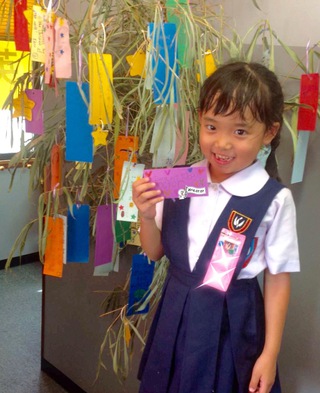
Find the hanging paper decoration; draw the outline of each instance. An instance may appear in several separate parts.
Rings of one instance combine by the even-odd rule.
[[[33,8],[32,34],[31,56],[31,60],[36,62],[45,63],[45,48],[43,32],[45,16],[46,14],[44,10],[38,5],[34,5]]]
[[[29,56],[22,57],[22,52],[16,51],[15,47],[15,43],[12,41],[0,41],[0,60],[1,64],[0,71],[0,108],[2,108],[8,96],[8,92],[12,89],[14,80],[20,77],[25,73],[29,72]],[[16,64],[19,63],[19,67],[17,69]],[[16,94],[15,97],[16,98],[18,94]]]
[[[25,92],[29,100],[33,101],[35,105],[32,109],[32,119],[30,120],[26,119],[25,123],[26,127],[26,132],[35,134],[42,135],[44,131],[43,112],[43,91],[39,89],[27,89]]]
[[[137,222],[138,218],[138,210],[132,199],[132,186],[133,182],[142,177],[145,165],[127,162],[124,162],[123,165],[121,181],[120,197],[118,203],[117,216],[117,220],[131,222]]]
[[[24,116],[27,120],[32,121],[32,111],[35,105],[34,101],[30,100],[25,92],[21,92],[17,98],[13,99],[13,102],[14,112],[12,116],[14,118],[21,117],[19,116]]]
[[[319,73],[314,73],[312,74],[305,74],[301,76],[300,93],[300,104],[308,106],[309,107],[300,106],[298,112],[298,123],[297,128],[301,131],[314,131],[316,126],[317,112],[318,105],[319,87]]]
[[[63,161],[62,146],[58,144],[54,144],[52,148],[51,153],[51,190],[53,190],[57,188],[61,188],[62,184],[62,163]]]
[[[115,241],[113,231],[113,223],[115,218],[116,210],[116,205],[102,205],[98,206],[97,210],[96,219],[96,232],[95,255],[94,266],[99,266],[104,264],[111,263],[113,259],[113,249]]]
[[[113,255],[115,255],[115,262],[113,263],[107,263],[96,266],[94,268],[93,276],[107,276],[112,272],[119,272],[119,251],[117,248],[117,246],[115,242],[114,244]]]
[[[100,126],[97,126],[97,128],[91,134],[93,138],[94,146],[98,146],[102,145],[105,146],[107,145],[107,141],[108,131],[103,130]]]
[[[212,51],[208,50],[207,50],[203,58],[205,73],[205,78],[209,76],[215,72],[217,68],[216,65]],[[197,73],[197,81],[200,82],[201,80],[200,73]],[[198,59],[198,63],[200,64],[200,62]]]
[[[132,262],[131,275],[129,291],[129,298],[128,303],[127,316],[135,314],[140,314],[147,313],[149,309],[149,303],[141,310],[140,307],[147,296],[149,292],[149,288],[153,278],[154,268],[154,262],[148,260],[146,256],[142,254],[137,255],[133,255]]]
[[[139,220],[135,223],[130,223],[130,238],[127,243],[129,245],[133,245],[139,247],[141,247],[140,235],[139,234],[140,222]]]
[[[178,128],[177,130],[176,137],[176,143],[174,161],[174,165],[178,166],[185,165],[186,163],[187,156],[188,152],[189,136],[188,137],[189,131],[189,127],[190,111],[186,111],[185,114],[184,131],[184,135],[182,135],[182,131]]]
[[[30,51],[29,40],[28,26],[28,22],[24,14],[27,8],[27,0],[14,0],[14,34],[15,44],[16,50],[23,51]]]
[[[85,263],[89,262],[89,249],[90,229],[89,225],[90,213],[89,205],[75,204],[72,209],[72,213],[68,210],[67,221],[67,263],[72,262]]]
[[[104,124],[108,124],[112,123],[113,117],[113,95],[111,86],[113,81],[113,75],[112,56],[109,54],[99,54],[89,53],[88,57],[89,67],[90,97],[90,112],[89,123],[93,125]]]
[[[140,76],[143,78],[147,77],[146,76],[145,68],[146,58],[146,54],[143,50],[139,49],[134,55],[130,55],[126,57],[126,59],[130,66],[130,76]]]
[[[63,18],[58,17],[55,22],[54,28],[55,30],[55,39],[54,62],[54,66],[55,74],[56,78],[71,78],[72,74],[71,51],[69,39],[69,25],[67,20]]]
[[[150,23],[148,27],[148,34],[152,43],[150,51],[152,65],[153,87],[154,102],[157,104],[175,103],[178,101],[177,86],[177,81],[179,74],[179,69],[177,65],[177,46],[176,25],[171,23],[160,23],[158,24]]]
[[[125,244],[131,237],[131,229],[130,231],[131,222],[122,221],[116,220],[115,226],[115,230],[116,242],[118,243]]]
[[[193,57],[192,55],[194,52],[190,46],[190,44],[187,33],[188,21],[184,14],[188,13],[189,7],[188,0],[166,0],[167,19],[169,23],[173,23],[177,26],[178,54],[179,64],[183,67],[190,68],[193,62]]]
[[[132,136],[119,136],[116,141],[115,146],[114,171],[114,197],[116,200],[119,196],[119,193],[121,180],[122,170],[124,161],[130,161],[134,163],[137,162],[138,143],[139,141],[138,137]]]
[[[315,74],[305,74],[301,76],[300,87],[300,96],[299,103],[303,105],[299,107],[298,114],[298,138],[291,180],[291,184],[301,182],[303,178],[310,133],[315,130],[316,124],[318,103],[319,87],[319,74],[313,73]]]
[[[172,113],[170,106],[158,106],[156,109],[155,123],[150,147],[150,151],[153,155],[152,162],[152,167],[168,167],[173,166],[175,156],[176,146],[176,134],[177,122],[176,117],[177,113],[175,109]]]
[[[53,73],[53,64],[54,46],[55,42],[54,27],[53,29],[55,16],[53,13],[47,13],[44,20],[43,25],[43,39],[45,47],[45,64],[44,68],[45,74],[44,83],[50,84]]]
[[[58,277],[62,277],[64,258],[65,260],[65,222],[63,218],[59,217],[47,217],[46,220],[48,220],[47,233],[45,253],[44,263],[43,274]]]
[[[87,101],[89,98],[89,86],[87,83],[83,83],[80,91],[77,82],[66,81],[66,160],[68,161],[93,162],[93,154],[92,127],[88,123],[88,109],[81,93],[81,91]]]

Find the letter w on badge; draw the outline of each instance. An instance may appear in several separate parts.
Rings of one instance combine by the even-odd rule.
[[[233,210],[230,215],[228,221],[228,229],[236,233],[242,233],[246,231],[250,225],[252,221],[252,219],[234,210]]]

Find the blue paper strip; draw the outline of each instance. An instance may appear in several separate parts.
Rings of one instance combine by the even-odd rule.
[[[78,86],[76,82],[67,81],[66,84],[66,161],[76,161],[93,163],[93,139],[91,134],[93,130],[92,126],[89,123],[89,119],[88,108],[84,101]],[[89,83],[82,83],[82,89],[88,103],[89,100]]]
[[[154,269],[154,262],[149,262],[147,257],[141,254],[133,255],[132,264],[130,285],[129,294],[128,308],[127,315],[147,313],[149,309],[149,304],[147,304],[145,308],[141,310],[138,309],[148,294],[150,285],[152,281]]]
[[[177,103],[178,100],[176,80],[178,76],[179,70],[177,64],[177,44],[176,25],[172,23],[160,23],[156,25],[150,22],[149,27],[149,35],[152,41],[152,62],[153,88],[154,101],[156,104],[173,103]]]
[[[89,245],[90,231],[89,224],[90,212],[89,205],[73,205],[73,217],[69,209],[67,217],[67,262],[74,262],[85,263],[89,262]]]
[[[302,181],[304,172],[308,144],[310,135],[310,131],[299,131],[297,144],[292,174],[291,180],[291,184],[297,183]]]

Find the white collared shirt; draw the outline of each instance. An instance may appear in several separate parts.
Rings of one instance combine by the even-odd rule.
[[[255,277],[267,267],[272,274],[284,272],[296,272],[300,270],[298,246],[296,227],[296,215],[294,201],[290,190],[284,187],[276,196],[269,207],[255,235],[257,239],[256,248],[248,264],[239,274],[238,279]],[[258,161],[252,165],[237,173],[221,183],[212,183],[208,169],[208,196],[191,198],[189,211],[188,234],[189,242],[188,246],[190,270],[193,270],[209,235],[218,219],[232,195],[244,197],[258,192],[265,184],[270,177]],[[157,225],[161,229],[163,202],[157,205],[157,215],[156,219]],[[203,160],[193,166],[207,166],[207,161]]]

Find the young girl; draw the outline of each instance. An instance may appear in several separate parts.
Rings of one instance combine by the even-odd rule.
[[[171,261],[162,297],[151,327],[139,371],[140,393],[277,393],[281,392],[277,371],[277,362],[289,299],[290,285],[289,272],[300,271],[295,223],[295,206],[290,191],[275,180],[277,173],[274,152],[279,143],[279,133],[282,125],[283,99],[282,89],[274,73],[256,63],[235,62],[222,66],[206,80],[201,90],[199,108],[200,130],[199,141],[204,160],[194,166],[207,166],[209,196],[179,200],[164,200],[147,177],[137,181],[133,184],[133,199],[139,210],[141,225],[140,239],[143,249],[152,260],[158,260],[165,254]],[[244,236],[242,251],[229,287],[226,291],[202,284],[224,228],[236,235],[240,233]],[[265,170],[257,158],[260,148],[270,146],[271,150]],[[256,277],[260,272],[264,272],[264,293],[263,297]]]

